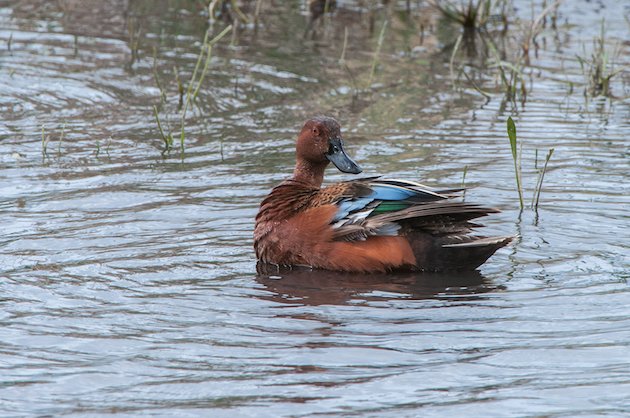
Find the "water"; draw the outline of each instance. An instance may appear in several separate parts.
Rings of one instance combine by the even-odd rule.
[[[431,11],[416,9],[410,22],[402,11],[405,2],[374,12],[374,33],[369,32],[371,14],[345,1],[335,16],[302,40],[308,16],[298,2],[264,7],[259,27],[243,26],[217,46],[195,108],[187,114],[184,158],[177,149],[164,157],[151,106],[161,104],[154,72],[167,92],[159,116],[179,138],[175,65],[182,80],[190,80],[207,20],[199,2],[42,2],[0,2],[0,228],[0,411],[2,416],[314,416],[615,416],[630,415],[630,315],[629,148],[630,106],[627,70],[612,79],[613,98],[584,99],[584,78],[575,54],[587,55],[605,17],[608,48],[618,47],[617,66],[629,65],[627,4],[574,1],[560,7],[559,28],[539,35],[541,48],[526,73],[530,89],[526,104],[505,102],[489,69],[481,86],[494,94],[489,101],[469,87],[460,93],[451,88],[448,53],[440,54],[442,28]],[[487,220],[489,233],[520,235],[513,246],[500,251],[477,272],[463,275],[348,275],[326,272],[258,272],[252,247],[253,217],[264,194],[292,171],[294,135],[304,119],[322,111],[339,117],[350,152],[369,174],[383,173],[446,187],[459,186],[466,166],[467,200],[495,205],[504,211]],[[526,203],[531,199],[537,172],[549,147],[556,148],[545,177],[539,210],[519,212],[505,121],[512,114],[521,140]],[[372,90],[351,98],[354,89],[366,86],[381,22],[388,13],[391,19]],[[346,58],[352,77],[339,65],[346,24],[349,28]],[[518,2],[519,16],[530,18],[530,2]],[[46,156],[42,156],[42,125],[49,139]],[[330,169],[327,181],[348,178]],[[422,43],[418,27],[427,19]]]

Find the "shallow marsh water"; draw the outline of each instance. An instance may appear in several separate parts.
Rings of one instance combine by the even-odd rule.
[[[496,89],[492,70],[487,70],[482,87],[494,93],[489,101],[470,87],[455,91],[449,77],[449,55],[439,49],[451,40],[432,10],[420,7],[407,19],[403,3],[376,11],[373,32],[369,32],[371,15],[353,3],[339,1],[341,9],[303,38],[308,18],[298,1],[264,7],[258,29],[244,25],[218,45],[196,106],[187,116],[185,152],[164,155],[151,107],[158,104],[163,122],[178,133],[176,66],[182,81],[190,79],[207,21],[199,2],[2,1],[0,9],[0,415],[5,416],[510,416],[619,416],[630,414],[630,197],[630,103],[627,70],[612,80],[613,98],[584,98],[585,80],[575,55],[589,51],[605,17],[608,48],[618,47],[617,65],[629,65],[627,3],[576,1],[559,7],[559,30],[548,29],[539,37],[541,48],[526,72],[530,90],[525,104],[506,102]],[[488,232],[519,235],[513,246],[500,251],[476,273],[451,275],[350,275],[312,271],[258,272],[250,240],[257,204],[272,186],[292,172],[294,136],[304,118],[325,111],[341,120],[350,153],[361,163],[366,173],[418,179],[429,185],[459,186],[466,168],[467,200],[499,206],[504,212],[487,219]],[[536,180],[535,149],[540,163],[549,148],[556,148],[545,177],[539,211],[519,210],[504,120],[514,117],[522,145],[522,168],[528,202]],[[391,20],[371,90],[366,89],[379,30],[386,15]],[[339,65],[346,25],[349,29],[346,59],[354,77]],[[517,2],[519,17],[530,18],[530,2]],[[162,106],[154,74],[154,57],[157,76],[167,94]],[[42,125],[49,139],[46,156],[42,155]],[[328,181],[348,178],[330,169]]]

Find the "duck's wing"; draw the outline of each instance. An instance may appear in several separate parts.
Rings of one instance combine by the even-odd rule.
[[[334,202],[337,207],[337,211],[331,222],[334,239],[347,241],[364,240],[368,237],[377,235],[398,236],[403,225],[425,230],[433,235],[466,235],[475,225],[469,220],[499,211],[492,208],[486,208],[478,205],[449,200],[461,189],[438,190],[413,181],[393,179],[370,178],[351,182],[339,183],[330,187],[343,188],[344,193],[337,192],[337,198]]]

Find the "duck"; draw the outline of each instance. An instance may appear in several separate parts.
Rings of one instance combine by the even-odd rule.
[[[434,272],[475,270],[499,249],[513,241],[514,236],[483,236],[473,233],[483,225],[472,221],[498,211],[498,209],[455,199],[465,189],[442,189],[430,187],[415,181],[385,178],[378,176],[366,177],[339,182],[322,187],[325,169],[332,163],[342,173],[361,174],[363,169],[346,153],[339,123],[334,117],[316,116],[305,122],[296,140],[296,162],[292,176],[275,187],[262,201],[255,219],[253,247],[259,262],[284,267],[296,266],[353,273],[385,273],[397,271],[419,271]]]

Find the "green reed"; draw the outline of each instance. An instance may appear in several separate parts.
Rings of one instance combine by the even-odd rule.
[[[61,154],[61,145],[63,141],[65,133],[66,121],[63,122],[61,134],[58,141],[57,154],[57,158],[60,158]]]
[[[187,111],[190,105],[196,98],[207,72],[211,59],[213,46],[225,36],[232,29],[232,25],[229,25],[215,37],[210,41],[208,43],[209,29],[204,36],[204,41],[193,72],[191,79],[188,84],[185,103],[181,113],[181,115],[180,149],[183,154],[184,149],[185,131],[185,120]],[[202,71],[198,79],[196,77],[205,53],[206,57],[205,63]],[[197,86],[193,89],[194,84]]]
[[[157,63],[157,49],[154,45],[153,50],[153,73],[154,79],[158,88],[160,92],[160,104],[163,105],[166,101],[166,94],[164,89],[161,84],[158,74]]]
[[[376,50],[375,50],[371,68],[368,81],[366,87],[369,88],[371,86],[378,62],[387,26],[387,19],[383,24],[383,25],[379,34],[379,38],[378,38]]]
[[[547,155],[545,161],[543,168],[539,172],[539,176],[536,187],[532,199],[532,208],[537,211],[538,207],[539,201],[543,182],[549,161],[554,152],[554,148],[550,148]]]
[[[154,110],[154,114],[158,128],[159,131],[163,141],[164,141],[165,146],[163,152],[162,150],[162,154],[169,152],[172,148],[173,142],[173,137],[171,133],[165,134],[160,121],[157,107],[154,104],[153,108]]]
[[[177,66],[174,66],[173,69],[177,86],[178,92],[179,101],[178,102],[178,111],[182,111],[181,110],[183,106],[184,88],[180,78]]]
[[[520,156],[518,155],[517,144],[517,137],[516,128],[513,119],[510,117],[508,117],[507,124],[507,131],[510,143],[513,160],[514,164],[515,176],[517,185],[517,189],[519,197],[520,209],[522,210],[524,206],[523,201],[523,194],[521,176],[521,171]]]
[[[514,122],[511,117],[508,117],[507,124],[507,130],[514,164],[514,168],[520,207],[521,211],[524,209],[521,167],[522,143],[518,144],[516,129]],[[532,197],[531,208],[537,211],[545,174],[547,170],[548,164],[554,152],[554,148],[551,148],[547,153],[543,167],[538,170],[538,150],[535,151],[535,167],[538,171],[538,177]]]

